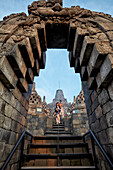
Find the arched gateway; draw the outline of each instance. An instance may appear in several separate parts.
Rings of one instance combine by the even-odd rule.
[[[29,15],[28,16],[24,13],[14,14],[4,18],[0,23],[0,100],[0,147],[1,151],[0,158],[1,162],[0,165],[1,167],[8,154],[14,145],[19,135],[26,127],[26,118],[28,106],[28,99],[31,93],[32,85],[34,77],[39,75],[39,70],[45,68],[46,54],[47,48],[66,48],[69,52],[70,66],[75,68],[75,72],[80,74],[85,96],[90,128],[91,128],[110,157],[113,161],[113,19],[110,15],[98,12],[92,12],[78,6],[69,8],[62,8],[62,0],[40,0],[42,1],[37,1],[28,6]],[[100,166],[108,166],[105,161],[103,163],[104,158],[100,156]]]

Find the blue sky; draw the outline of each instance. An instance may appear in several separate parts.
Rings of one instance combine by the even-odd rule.
[[[59,88],[59,80],[60,82],[60,86],[61,88],[64,92],[65,97],[71,102],[73,101],[73,95],[77,96],[79,93],[81,89],[81,82],[79,74],[75,74],[74,68],[70,68],[69,64],[68,53],[66,50],[54,50],[50,49],[52,50],[47,50],[46,66],[44,70],[40,70],[40,75],[39,77],[35,77],[36,87],[37,92],[42,96],[40,97],[46,96],[46,100],[49,104],[51,102],[55,95],[56,90]],[[113,17],[113,0],[63,0],[63,6],[65,7],[69,7],[78,5],[83,8],[89,9],[93,11],[97,11],[107,13],[112,15]],[[3,1],[4,0],[0,1],[0,19],[1,21],[3,17],[8,15],[12,13],[18,13],[23,12],[27,13],[27,6],[33,2],[33,0],[7,0]]]

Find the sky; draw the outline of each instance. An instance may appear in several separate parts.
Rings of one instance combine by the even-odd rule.
[[[44,70],[40,70],[40,74],[39,77],[35,77],[34,82],[35,80],[36,85],[36,89],[38,93],[41,97],[46,96],[46,100],[49,104],[55,96],[56,90],[59,89],[59,81],[60,83],[60,88],[63,90],[65,98],[70,102],[74,101],[73,100],[73,96],[77,96],[81,90],[81,82],[79,74],[75,74],[74,68],[70,68],[69,63],[68,53],[67,51],[62,49],[63,50],[48,49],[46,53],[46,66]],[[63,6],[65,7],[69,7],[79,5],[81,8],[85,8],[94,11],[102,12],[113,15],[113,0],[63,0]],[[6,1],[0,0],[0,19],[1,21],[3,17],[13,13],[17,13],[24,12],[27,14],[27,6],[33,2],[33,0],[4,0]]]

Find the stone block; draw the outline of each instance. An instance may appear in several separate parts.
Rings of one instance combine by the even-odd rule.
[[[32,68],[34,76],[39,76],[39,72],[40,70],[39,66],[39,62],[36,58],[34,65],[34,67]]]
[[[38,159],[40,160],[36,159],[35,162],[35,166],[47,166],[47,160],[45,159]]]
[[[8,104],[6,102],[5,111],[5,115],[10,118],[12,114],[12,112],[14,108]]]
[[[80,57],[80,65],[82,66],[86,66],[88,62],[93,48],[95,41],[95,39],[91,39],[89,36],[85,36],[84,38],[82,47]]]
[[[108,22],[108,20],[105,21],[107,22],[102,22],[104,21],[100,22],[99,20],[99,25],[106,31],[112,31],[113,29],[113,23],[112,22]]]
[[[110,112],[106,114],[106,118],[108,127],[113,127],[113,110],[110,111]]]
[[[108,135],[107,131],[104,130],[98,133],[98,138],[101,145],[106,144],[108,144]]]
[[[77,28],[76,31],[74,43],[73,50],[73,57],[78,58],[80,55],[81,50],[84,37],[84,36],[88,34],[88,31],[85,29]]]
[[[99,102],[97,97],[92,104],[91,109],[92,109],[92,113],[99,105]]]
[[[25,78],[26,73],[27,69],[26,65],[25,64],[19,49],[18,46],[18,44],[16,44],[10,52],[11,53],[6,54],[8,55],[6,56],[10,64],[14,70],[17,76],[17,77],[21,78]]]
[[[4,56],[0,56],[0,79],[5,86],[10,89],[17,87],[16,86],[17,80],[18,80],[15,74],[8,61],[6,57]]]
[[[5,142],[0,142],[0,159],[1,161],[2,157],[5,147]]]
[[[63,159],[62,162],[62,166],[70,166],[70,160],[68,159]]]
[[[38,33],[36,28],[35,34],[31,37],[30,36],[30,41],[33,53],[35,59],[40,59],[41,57],[41,48],[39,40],[39,38]]]
[[[12,119],[11,130],[11,131],[16,132],[17,132],[18,126],[18,125],[17,121],[13,120]]]
[[[87,67],[83,66],[81,68],[81,81],[87,81],[88,77],[88,72]]]
[[[103,114],[101,106],[99,105],[95,110],[96,118],[99,119],[102,115]]]
[[[5,112],[5,108],[6,102],[0,98],[0,113],[4,114]]]
[[[98,84],[99,89],[101,87],[105,87],[105,88],[110,84],[112,80],[113,70],[113,54],[108,54],[105,59],[101,67],[100,68],[100,81],[101,79],[100,84]]]
[[[3,128],[9,130],[11,130],[11,124],[12,120],[10,118],[6,117],[5,118],[5,119],[3,123]]]
[[[113,100],[113,80],[110,85],[108,87],[109,97],[110,95],[111,100]]]
[[[26,76],[25,79],[27,80],[28,84],[32,84],[33,82],[34,77],[33,72],[31,68],[27,68]]]
[[[108,35],[110,40],[113,41],[113,31],[107,31],[107,35]]]
[[[24,39],[20,44],[19,42],[19,46],[18,46],[21,53],[23,59],[26,64],[27,67],[30,68],[34,67],[34,59],[31,46],[29,38]]]
[[[44,69],[45,68],[46,58],[46,52],[42,52],[41,55],[41,59],[39,59],[39,67],[40,69]]]
[[[42,22],[39,28],[39,26],[37,27],[39,39],[40,44],[41,48],[41,51],[46,51],[47,49],[47,45],[46,34],[46,30],[44,22],[43,24]],[[38,23],[38,25],[39,25],[39,24]]]
[[[75,23],[70,22],[69,29],[69,33],[68,42],[68,46],[67,47],[68,51],[72,51],[73,49],[74,39],[75,37],[76,27]]]
[[[109,99],[109,95],[106,89],[104,87],[101,92],[98,96],[98,100],[101,105],[104,105]]]
[[[88,66],[88,70],[89,76],[96,76],[99,71],[101,65],[108,53],[112,53],[113,52],[111,46],[110,48],[109,40],[107,43],[107,41],[105,42],[101,42],[95,43],[94,48],[93,46],[93,51],[92,51]]]
[[[73,153],[73,149],[71,148],[65,148],[65,153]]]
[[[5,145],[5,147],[2,157],[1,161],[5,161],[7,158],[7,157],[11,151],[13,147],[13,145],[7,145],[9,144]]]
[[[103,113],[105,114],[112,110],[113,108],[113,102],[109,101],[103,105]]]
[[[106,130],[107,136],[107,144],[113,144],[113,128],[111,127]]]
[[[19,116],[19,112],[17,110],[13,109],[12,114],[12,119],[18,122]]]
[[[95,90],[97,87],[97,83],[95,77],[89,77],[88,80],[88,84],[89,90]]]
[[[105,115],[103,115],[100,119],[100,123],[102,130],[107,129],[107,121]]]
[[[5,116],[0,113],[0,127],[3,127],[3,123],[5,119]]]
[[[27,81],[23,78],[19,78],[17,84],[17,86],[21,93],[22,91],[23,93],[26,92],[24,93],[28,92],[28,85]]]
[[[80,166],[81,164],[81,160],[79,159],[71,159],[70,161],[70,165],[73,166]],[[68,166],[69,166],[69,165],[68,164]]]
[[[9,144],[14,145],[15,145],[16,141],[16,133],[15,132],[11,132],[9,140]]]
[[[10,134],[11,132],[7,130],[0,128],[0,141],[5,142],[7,144],[8,144],[10,136]]]

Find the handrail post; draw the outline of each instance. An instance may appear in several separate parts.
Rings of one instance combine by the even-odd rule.
[[[91,134],[91,138],[92,148],[94,160],[95,166],[97,170],[97,163],[98,161],[97,160],[96,153],[94,140]]]
[[[21,147],[21,152],[20,156],[19,169],[20,170],[21,168],[23,157],[24,145],[24,138],[23,136]]]

